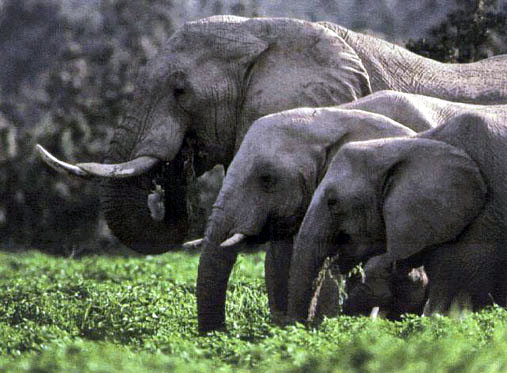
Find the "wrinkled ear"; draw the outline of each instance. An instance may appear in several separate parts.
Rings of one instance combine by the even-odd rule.
[[[332,106],[351,101],[371,93],[371,88],[368,74],[360,59],[353,49],[335,32],[316,23],[284,18],[249,19],[245,25],[255,37],[261,40],[269,46],[259,57],[252,72],[245,95],[244,110],[258,117],[280,111],[300,107]]]
[[[194,22],[186,23],[184,27],[184,34],[188,39],[197,40],[204,45],[202,52],[212,57],[222,59],[225,61],[236,61],[248,65],[253,61],[264,51],[268,48],[268,43],[255,35],[248,25],[248,18],[229,16],[214,16]]]
[[[383,215],[385,226],[388,253],[392,255],[394,260],[405,259],[426,247],[454,240],[469,225],[482,209],[485,202],[486,187],[476,163],[463,152],[444,143],[420,139],[413,139],[414,145],[393,163],[385,176],[383,187]]]

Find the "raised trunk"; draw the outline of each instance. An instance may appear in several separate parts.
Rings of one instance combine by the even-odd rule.
[[[197,297],[198,316],[199,332],[204,333],[214,330],[225,329],[225,310],[227,283],[237,255],[234,249],[222,248],[219,245],[227,236],[229,230],[225,223],[225,219],[223,214],[223,210],[219,208],[214,208],[206,234],[200,258],[198,273],[196,293]]]
[[[457,102],[481,104],[498,104],[507,103],[507,76],[505,72],[507,65],[507,56],[499,56],[474,63],[460,64],[445,64],[420,56],[394,44],[366,35],[351,31],[339,26],[328,23],[323,24],[339,34],[354,50],[358,54],[368,73],[373,91],[389,89],[404,92],[415,93]]]

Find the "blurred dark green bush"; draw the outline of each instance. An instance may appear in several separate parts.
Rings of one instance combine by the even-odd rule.
[[[507,53],[507,4],[500,5],[497,0],[455,0],[456,10],[449,13],[444,21],[430,29],[427,37],[415,40],[409,40],[406,46],[411,51],[442,62],[464,63],[477,61],[495,55]]]
[[[122,110],[122,105],[132,92],[132,80],[136,67],[144,63],[173,30],[171,15],[171,1],[163,0],[130,1],[126,0],[110,0],[70,7],[65,2],[48,0],[8,0],[0,3],[0,63],[2,73],[0,77],[0,239],[3,247],[14,248],[19,246],[48,247],[60,253],[70,252],[79,241],[90,244],[109,239],[99,212],[99,199],[95,185],[57,175],[43,165],[34,152],[35,143],[40,142],[58,156],[69,161],[87,160],[98,161],[102,159],[114,126]]]

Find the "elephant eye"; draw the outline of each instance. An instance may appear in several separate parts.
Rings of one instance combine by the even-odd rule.
[[[276,180],[274,176],[270,174],[264,174],[260,176],[259,180],[262,187],[265,191],[271,191],[275,184],[276,184]]]
[[[182,87],[175,87],[173,91],[173,96],[174,94],[175,99],[177,99],[182,96],[185,92],[184,88]]]
[[[186,93],[186,89],[187,81],[186,77],[184,73],[180,71],[176,71],[167,78],[167,84],[172,88],[172,92],[173,96],[176,100],[182,96]]]
[[[339,206],[337,198],[331,197],[327,199],[327,205],[329,210],[332,214],[336,214]]]
[[[329,208],[334,208],[338,203],[337,199],[335,198],[329,198],[327,202]]]

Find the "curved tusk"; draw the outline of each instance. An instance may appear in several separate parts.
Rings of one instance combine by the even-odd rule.
[[[200,247],[204,239],[203,238],[199,238],[194,240],[185,242],[182,246],[185,249],[196,249]]]
[[[374,307],[373,307],[370,314],[370,318],[372,319],[376,319],[379,312],[379,308],[380,307],[376,306]]]
[[[140,175],[148,171],[160,161],[156,158],[147,156],[143,156],[127,162],[116,164],[84,163],[79,163],[75,166],[59,160],[42,147],[38,143],[36,147],[42,158],[49,166],[58,171],[82,177],[87,177],[94,176],[104,178],[126,178]]]
[[[160,161],[156,158],[147,156],[143,156],[127,162],[116,164],[85,163],[78,163],[76,166],[84,170],[94,176],[106,178],[127,178],[142,175],[148,171]]]
[[[244,234],[240,233],[236,233],[231,237],[220,244],[220,247],[224,248],[236,245],[237,244],[244,240],[246,237]]]
[[[59,172],[70,174],[81,177],[89,177],[90,175],[79,167],[70,164],[59,160],[42,147],[40,144],[36,144],[36,148],[43,161],[49,166],[55,170]]]

